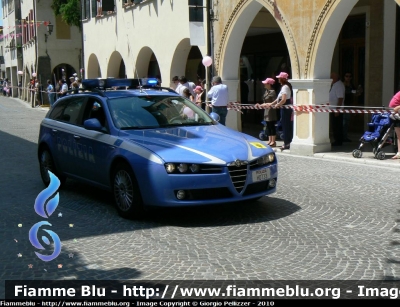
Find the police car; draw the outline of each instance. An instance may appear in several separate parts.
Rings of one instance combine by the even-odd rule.
[[[208,114],[190,101],[182,97],[172,90],[155,86],[156,80],[148,79],[87,79],[82,82],[84,89],[79,93],[72,93],[58,100],[50,110],[41,123],[38,145],[38,155],[41,177],[46,186],[50,183],[49,170],[63,182],[68,177],[111,191],[114,195],[117,211],[122,217],[133,218],[141,216],[149,206],[175,207],[227,203],[257,199],[276,191],[277,177],[277,160],[274,152],[269,146],[250,136],[233,130],[218,123],[218,115],[214,113]]]

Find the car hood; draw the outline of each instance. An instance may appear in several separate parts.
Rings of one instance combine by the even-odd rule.
[[[129,142],[133,142],[146,148],[155,153],[166,162],[180,162],[195,163],[224,164],[237,160],[250,161],[268,153],[273,152],[272,149],[263,142],[253,137],[236,131],[219,124],[220,125],[198,126],[186,126],[180,127],[139,130],[120,131],[120,137]]]

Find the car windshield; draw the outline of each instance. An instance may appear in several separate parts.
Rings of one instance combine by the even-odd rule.
[[[209,117],[207,113],[190,101],[180,96],[164,96],[158,95],[141,96],[117,98],[108,100],[111,114],[114,124],[117,128],[125,130],[130,129],[141,129],[165,127],[176,126],[203,125],[211,125],[215,122]]]

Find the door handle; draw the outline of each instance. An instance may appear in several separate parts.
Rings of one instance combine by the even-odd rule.
[[[58,130],[56,129],[52,129],[53,134],[54,133],[58,132]]]
[[[79,139],[82,137],[75,135],[74,135],[74,139],[80,140]]]

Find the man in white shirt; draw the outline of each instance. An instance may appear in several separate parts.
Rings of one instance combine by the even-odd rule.
[[[174,76],[171,81],[171,89],[175,90],[175,92],[180,83],[179,82],[179,78],[178,76]]]
[[[336,109],[342,109],[340,108],[344,103],[345,91],[345,87],[343,83],[339,78],[338,74],[332,71],[331,75],[332,83],[331,88],[329,94],[329,100],[330,106],[335,106],[340,107]],[[330,113],[330,118],[332,125],[332,130],[334,138],[334,142],[330,145],[335,146],[342,146],[343,140],[343,113],[335,113]]]
[[[179,76],[179,83],[180,83],[175,90],[178,93],[182,96],[183,96],[183,90],[186,88],[188,88],[192,95],[195,97],[195,93],[194,90],[196,86],[193,82],[188,82],[187,78],[185,76],[181,76],[180,78]]]
[[[221,79],[219,76],[215,76],[212,80],[212,87],[208,93],[207,92],[207,97],[212,100],[211,101],[212,107],[212,112],[217,113],[220,117],[220,121],[218,122],[224,125],[225,125],[227,113],[228,113],[227,107],[228,101],[228,89],[227,85],[223,84]]]

